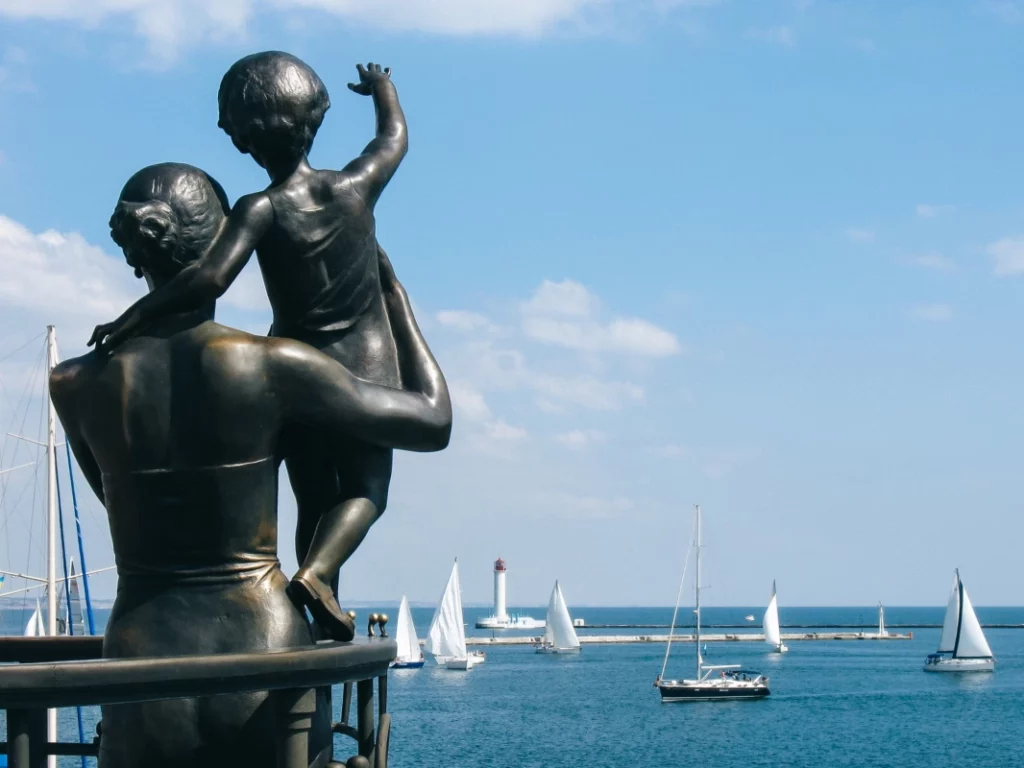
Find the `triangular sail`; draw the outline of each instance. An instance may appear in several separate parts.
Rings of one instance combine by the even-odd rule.
[[[400,604],[396,634],[396,643],[398,647],[397,657],[399,661],[419,661],[422,657],[418,639],[413,621],[411,612],[407,598],[403,596]]]
[[[439,664],[451,659],[462,659],[467,657],[458,568],[456,560],[441,600],[436,610],[426,638],[425,650],[434,656]]]
[[[569,649],[578,648],[580,644],[566,604],[558,582],[556,581],[550,598],[546,617],[545,636],[545,643],[559,649]]]
[[[38,598],[36,601],[36,607],[25,627],[24,636],[30,637],[45,636],[46,633],[42,616],[42,610]]]
[[[779,622],[775,582],[773,581],[772,591],[770,601],[763,618],[763,627],[765,642],[771,646],[778,647],[781,643],[780,625]]]
[[[70,602],[69,616],[70,624],[70,634],[77,636],[83,636],[86,634],[81,589],[81,584],[75,566],[74,559],[70,558],[69,576]]]
[[[954,658],[991,658],[993,654],[983,632],[966,590],[961,585],[962,606],[959,635],[959,640],[954,651]]]
[[[958,572],[955,576],[951,593],[948,602],[938,649],[938,653],[953,653],[956,645],[956,640],[960,611],[960,582]]]

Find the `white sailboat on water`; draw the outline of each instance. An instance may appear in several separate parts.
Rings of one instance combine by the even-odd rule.
[[[456,559],[444,592],[437,607],[426,638],[425,651],[433,656],[438,665],[447,669],[468,671],[485,660],[484,654],[479,652],[469,652],[467,649],[459,579],[458,564]]]
[[[738,665],[708,665],[704,663],[700,641],[701,619],[701,570],[701,510],[697,504],[695,515],[695,536],[693,550],[696,554],[695,595],[695,626],[696,676],[692,679],[664,679],[672,643],[686,569],[684,565],[662,668],[654,684],[659,691],[661,702],[708,701],[764,698],[770,694],[768,678],[756,671],[743,669]]]
[[[788,651],[788,647],[784,645],[781,638],[780,625],[778,613],[777,595],[775,582],[773,579],[773,583],[770,601],[764,615],[762,624],[763,628],[765,641],[775,653],[784,653]]]
[[[407,597],[403,596],[400,603],[396,633],[396,642],[398,649],[396,660],[391,665],[396,668],[421,668],[424,664],[424,656],[420,647]]]
[[[931,672],[993,672],[995,667],[995,660],[957,569],[948,602],[938,649],[927,657],[924,670]]]
[[[36,606],[27,623],[23,634],[27,637],[38,637],[46,635],[46,626],[44,621],[42,609],[38,597],[36,601]]]
[[[542,641],[536,648],[537,653],[578,653],[580,649],[580,643],[576,633],[562,592],[558,581],[556,580],[548,605],[545,626],[545,634]]]

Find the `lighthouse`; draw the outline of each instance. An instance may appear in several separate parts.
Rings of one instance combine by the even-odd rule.
[[[504,560],[499,557],[494,564],[494,618],[501,622],[507,622],[509,618],[506,605],[506,566]]]
[[[545,622],[521,615],[510,615],[507,610],[506,591],[506,577],[507,571],[505,561],[500,557],[495,561],[493,570],[494,584],[494,610],[492,616],[480,618],[475,623],[476,628],[493,630],[504,629],[533,629],[544,628]]]

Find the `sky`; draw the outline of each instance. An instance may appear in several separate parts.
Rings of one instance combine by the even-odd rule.
[[[458,556],[466,603],[489,603],[493,559],[505,558],[512,606],[543,606],[557,577],[570,605],[672,605],[692,526],[692,504],[703,505],[707,604],[762,605],[776,579],[782,605],[943,605],[956,566],[978,605],[1020,605],[1024,359],[1020,341],[1024,282],[1023,2],[869,2],[701,0],[217,0],[0,0],[0,427],[22,434],[39,428],[39,407],[24,421],[45,324],[56,324],[62,356],[80,355],[95,323],[111,320],[144,290],[109,238],[107,222],[122,185],[135,170],[158,161],[190,162],[219,179],[232,199],[266,186],[266,176],[216,128],[216,87],[232,61],[254,51],[276,49],[299,55],[319,72],[333,99],[310,158],[317,167],[341,168],[373,135],[373,105],[345,88],[360,61],[389,65],[409,122],[411,151],[377,205],[378,232],[449,380],[457,412],[452,443],[444,453],[398,455],[388,510],[343,572],[342,599],[436,601]],[[41,572],[42,496],[38,466],[0,475],[0,558],[9,570]],[[220,322],[265,334],[270,314],[259,271],[251,264],[218,305]],[[103,510],[80,479],[79,495],[90,569],[113,564]],[[294,502],[284,481],[280,501],[281,559],[293,571]],[[31,443],[6,440],[0,470],[33,460]],[[112,597],[115,579],[107,573],[94,581],[94,592]]]

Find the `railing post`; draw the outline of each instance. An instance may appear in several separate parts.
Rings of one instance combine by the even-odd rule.
[[[350,715],[351,704],[352,686],[351,681],[343,684],[343,696],[342,700],[340,722],[344,724],[348,724]]]
[[[309,737],[317,705],[315,689],[286,689],[275,694],[279,719],[279,737],[277,761],[278,768],[306,768],[309,763]]]
[[[367,758],[372,758],[375,746],[374,729],[373,678],[357,681],[357,727],[359,736],[358,741],[359,746],[358,754]]]
[[[47,762],[46,743],[47,745],[46,710],[9,710],[7,714],[8,738],[8,763],[10,768],[46,768]]]

